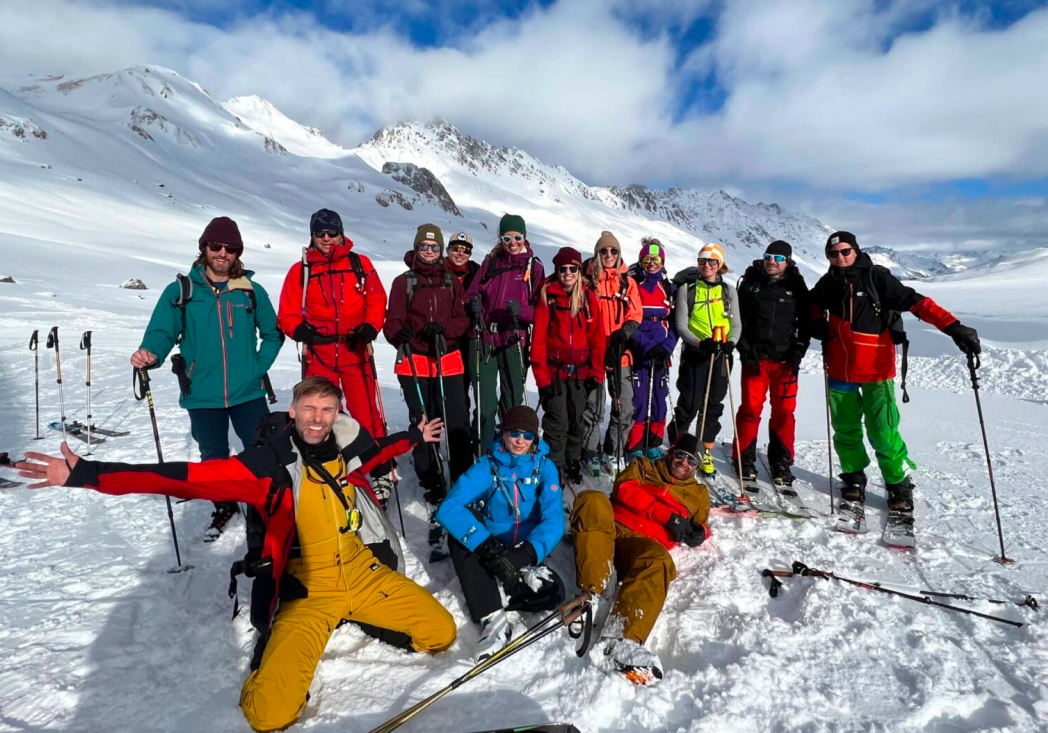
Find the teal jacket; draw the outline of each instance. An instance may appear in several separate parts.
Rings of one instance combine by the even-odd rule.
[[[180,334],[184,334],[179,349],[186,363],[186,373],[190,381],[189,393],[180,397],[180,405],[185,409],[226,408],[265,396],[262,379],[274,362],[282,345],[283,337],[277,326],[276,314],[265,289],[250,280],[254,272],[246,271],[243,277],[229,281],[227,289],[220,292],[213,289],[205,277],[203,264],[191,269],[192,296],[184,308],[176,305],[182,290],[177,280],[165,288],[154,310],[140,347],[156,355],[158,361],[154,368],[159,367],[174,347]]]

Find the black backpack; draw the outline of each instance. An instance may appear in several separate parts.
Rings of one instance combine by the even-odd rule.
[[[910,399],[906,387],[906,380],[908,369],[908,352],[909,340],[904,325],[901,312],[897,310],[885,308],[882,303],[879,293],[875,285],[873,275],[873,267],[863,271],[862,284],[869,299],[872,308],[887,329],[893,344],[902,346],[902,360],[900,372],[901,377],[900,382],[903,403],[908,403]]]

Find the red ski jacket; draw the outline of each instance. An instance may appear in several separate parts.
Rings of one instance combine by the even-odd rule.
[[[956,317],[929,298],[904,285],[884,267],[874,265],[867,254],[860,252],[854,264],[846,268],[833,267],[819,280],[811,291],[813,335],[823,340],[829,377],[840,381],[862,383],[888,380],[895,377],[895,344],[891,337],[889,315],[891,311],[908,311],[941,331],[957,321]]]
[[[586,379],[592,377],[603,383],[604,376],[603,364],[606,344],[598,313],[599,304],[594,293],[587,285],[583,285],[584,298],[582,306],[573,318],[571,314],[570,297],[555,276],[547,279],[540,292],[536,308],[531,351],[531,362],[538,387],[543,388],[556,379]]]
[[[703,525],[706,530],[706,537],[710,535],[707,523],[710,508],[708,489],[693,477],[685,481],[679,481],[670,474],[667,459],[652,461],[644,456],[634,459],[617,477],[612,496],[615,520],[629,529],[658,541],[668,549],[678,546],[665,527],[674,514]]]
[[[365,344],[352,342],[352,335],[359,326],[369,322],[380,333],[384,324],[387,300],[385,290],[369,258],[352,252],[353,242],[346,237],[345,244],[334,246],[328,257],[312,246],[305,251],[309,279],[306,292],[305,320],[317,328],[321,336],[333,337],[330,344],[316,343],[309,348],[309,356],[327,367],[336,371],[343,367],[358,365],[366,361]],[[292,338],[295,330],[303,321],[302,298],[302,262],[295,262],[288,272],[281,292],[277,324],[283,333]]]

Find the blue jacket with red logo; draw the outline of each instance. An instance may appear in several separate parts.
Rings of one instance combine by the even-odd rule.
[[[458,478],[436,513],[436,519],[452,536],[473,552],[492,534],[509,547],[527,540],[534,548],[540,563],[560,541],[564,533],[564,513],[562,493],[557,468],[547,457],[549,446],[539,438],[534,451],[516,457],[503,447],[501,436],[495,438],[487,454]]]

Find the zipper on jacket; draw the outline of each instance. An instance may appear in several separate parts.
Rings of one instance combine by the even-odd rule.
[[[217,311],[220,341],[222,349],[223,379],[224,405],[227,409],[229,405],[228,372],[227,353],[224,330],[222,322],[222,308],[221,293],[215,290],[216,304]]]

